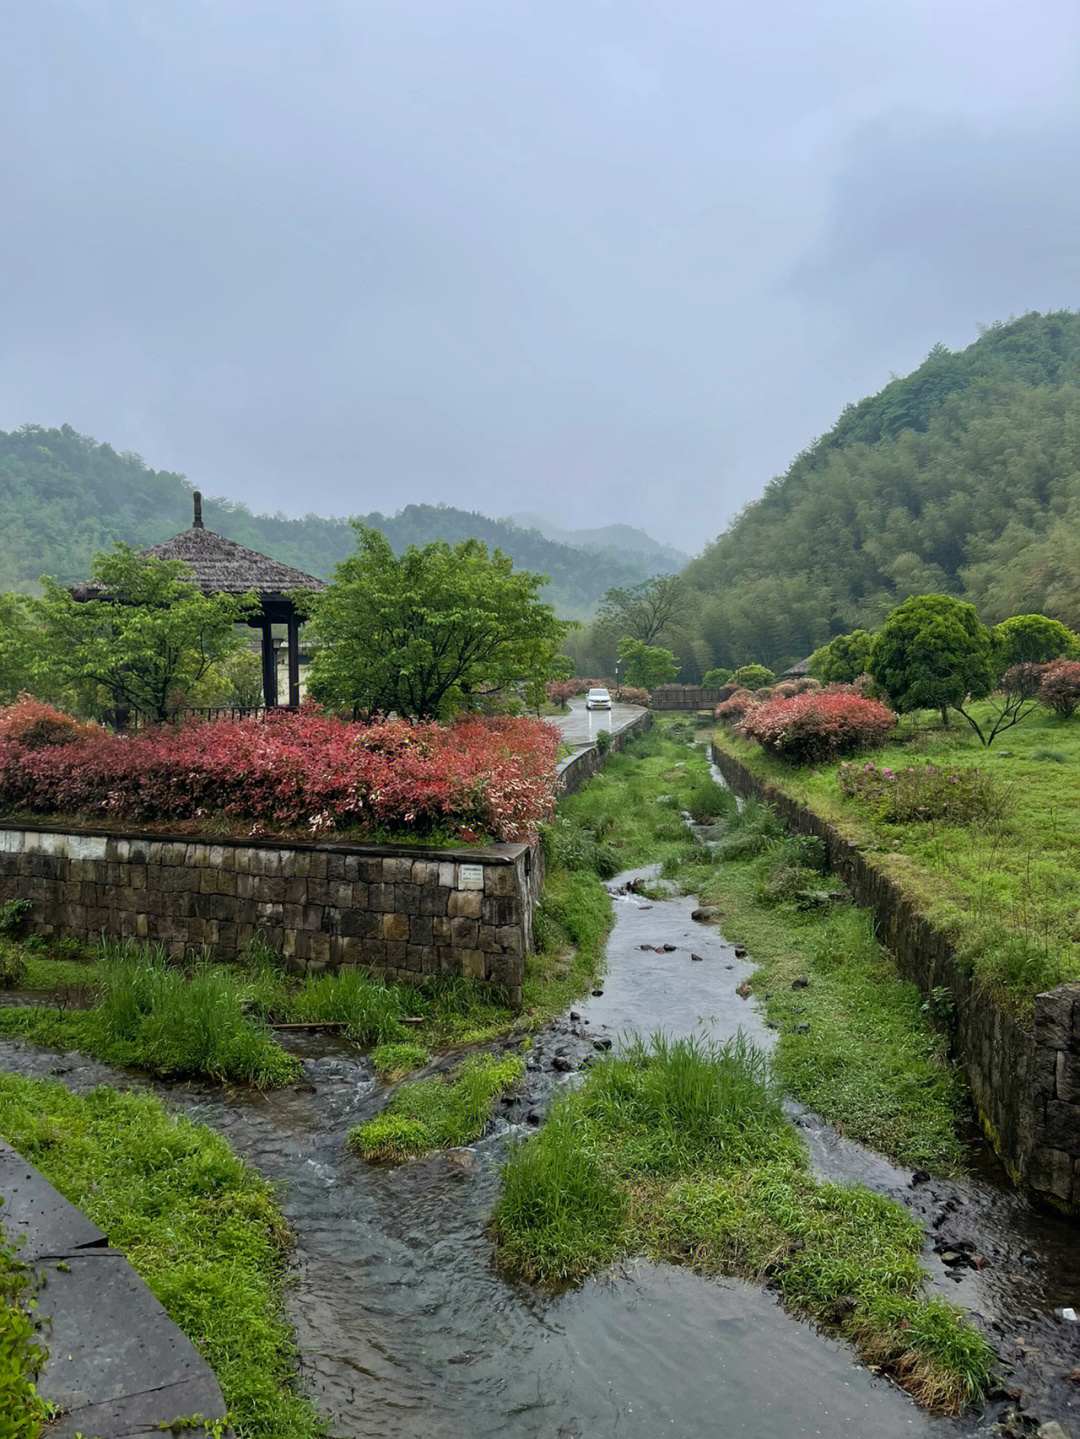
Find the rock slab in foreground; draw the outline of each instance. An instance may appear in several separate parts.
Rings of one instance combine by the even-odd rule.
[[[9,1145],[0,1139],[0,1217],[8,1240],[23,1238],[18,1257],[39,1275],[38,1309],[43,1320],[42,1339],[50,1354],[37,1385],[42,1396],[65,1412],[49,1429],[50,1439],[69,1439],[80,1433],[108,1439],[141,1439],[180,1417],[201,1414],[209,1423],[224,1419],[226,1408],[218,1383],[205,1360],[172,1321],[121,1252],[110,1248],[106,1236]]]

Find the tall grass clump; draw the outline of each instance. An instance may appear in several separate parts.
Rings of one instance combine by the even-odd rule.
[[[399,1161],[428,1150],[467,1144],[480,1137],[489,1122],[497,1097],[516,1085],[525,1067],[520,1057],[470,1056],[452,1080],[430,1079],[401,1086],[382,1115],[349,1131],[349,1145],[368,1161]]]
[[[902,1207],[864,1189],[819,1184],[810,1173],[800,1139],[786,1119],[764,1058],[740,1037],[721,1047],[693,1037],[673,1040],[657,1037],[630,1041],[622,1054],[593,1064],[581,1086],[558,1100],[547,1128],[516,1150],[503,1171],[503,1189],[491,1223],[500,1265],[510,1274],[533,1282],[572,1283],[621,1257],[642,1252],[659,1261],[687,1263],[701,1272],[736,1274],[770,1283],[789,1307],[838,1331],[930,1407],[956,1411],[986,1388],[994,1358],[989,1345],[951,1308],[922,1294],[922,1228]]]
[[[423,1015],[429,1007],[417,991],[408,986],[390,984],[354,969],[344,969],[308,978],[297,988],[289,1007],[290,1016],[294,1021],[342,1023],[349,1037],[363,1044],[381,1044],[408,1038],[408,1031],[400,1022],[402,1017]]]
[[[140,1066],[164,1077],[205,1076],[219,1080],[237,1080],[265,1088],[286,1083],[297,1075],[300,1063],[284,1051],[265,1027],[246,1013],[246,992],[241,978],[223,966],[199,963],[189,975],[170,963],[161,949],[115,945],[104,948],[97,972],[98,1000],[96,1008],[71,1017],[79,1026],[78,1044],[111,1064]]]

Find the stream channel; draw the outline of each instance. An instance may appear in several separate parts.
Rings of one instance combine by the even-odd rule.
[[[345,1148],[348,1128],[380,1111],[389,1093],[354,1047],[333,1037],[289,1038],[305,1063],[299,1083],[269,1094],[197,1084],[152,1086],[171,1105],[225,1135],[238,1152],[274,1184],[297,1241],[288,1309],[303,1355],[303,1384],[340,1439],[586,1439],[721,1436],[725,1439],[801,1439],[805,1436],[937,1436],[1035,1432],[1030,1420],[1013,1429],[1012,1410],[1059,1420],[1070,1439],[1080,1439],[1080,1385],[1061,1377],[1080,1366],[1080,1327],[1055,1317],[1055,1310],[1080,1301],[1080,1260],[1074,1227],[1035,1213],[990,1170],[965,1181],[924,1181],[836,1135],[813,1116],[791,1106],[821,1176],[863,1182],[913,1207],[928,1224],[927,1260],[933,1288],[968,1309],[987,1330],[1008,1365],[1004,1382],[1015,1391],[963,1420],[934,1419],[858,1362],[850,1348],[785,1313],[771,1293],[740,1281],[706,1279],[679,1268],[635,1262],[559,1295],[508,1283],[496,1273],[483,1227],[498,1195],[499,1167],[511,1140],[540,1124],[552,1094],[605,1041],[629,1032],[701,1033],[723,1041],[740,1030],[762,1047],[774,1039],[752,999],[738,998],[735,988],[754,971],[714,929],[693,921],[691,898],[644,899],[626,888],[634,873],[610,881],[616,915],[602,990],[535,1037],[523,1092],[505,1104],[487,1136],[469,1149],[437,1153],[397,1167],[367,1166]],[[0,1065],[10,1072],[58,1076],[72,1089],[145,1083],[94,1061],[9,1040],[0,1044]],[[946,1267],[932,1249],[964,1241],[990,1262],[982,1269]]]

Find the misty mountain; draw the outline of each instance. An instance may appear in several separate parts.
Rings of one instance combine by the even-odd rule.
[[[642,529],[623,524],[573,530],[563,529],[545,517],[532,513],[520,512],[508,516],[509,521],[520,528],[536,530],[549,539],[562,544],[600,554],[622,555],[650,567],[650,573],[671,573],[683,568],[691,558],[683,551],[655,540]]]
[[[32,591],[45,572],[69,584],[88,576],[95,555],[121,539],[137,547],[155,543],[191,524],[193,486],[183,475],[149,468],[137,454],[121,453],[66,426],[54,430],[29,425],[9,433],[0,431],[0,590]],[[548,538],[535,530],[452,507],[413,503],[390,517],[376,512],[358,517],[387,535],[396,550],[440,539],[453,543],[473,536],[513,557],[516,566],[549,576],[547,596],[563,617],[587,618],[606,588],[636,584],[661,567],[653,556],[617,549],[587,550]],[[328,578],[334,564],[352,552],[355,538],[349,517],[259,515],[237,500],[204,497],[204,520],[207,528],[319,577]]]
[[[986,623],[1021,612],[1044,612],[1076,628],[1080,615],[1080,313],[1032,314],[990,328],[972,345],[956,353],[937,345],[918,369],[844,411],[832,429],[805,451],[683,573],[697,593],[695,632],[698,650],[716,665],[762,661],[776,668],[807,654],[834,634],[877,625],[893,606],[916,592],[946,592],[972,601]]]

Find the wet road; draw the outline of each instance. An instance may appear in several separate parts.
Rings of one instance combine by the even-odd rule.
[[[565,744],[579,748],[583,748],[595,743],[597,733],[602,729],[614,734],[642,713],[642,707],[618,703],[613,703],[611,711],[601,710],[586,711],[583,698],[573,700],[567,713],[549,717],[549,721],[559,729]]]

